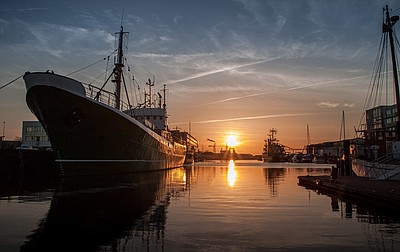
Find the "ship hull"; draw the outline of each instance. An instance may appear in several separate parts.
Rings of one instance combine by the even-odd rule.
[[[60,164],[61,175],[70,175],[95,173],[133,172],[166,169],[182,166],[185,158],[185,146],[168,141],[153,131],[147,128],[139,122],[120,111],[89,98],[52,85],[28,85],[30,80],[26,77],[27,91],[26,100],[29,107],[41,123],[49,136],[56,162]],[[88,165],[88,169],[74,168],[76,163]]]
[[[366,160],[356,158],[352,158],[352,169],[354,173],[358,176],[363,177],[368,177],[372,179],[380,180],[384,180],[388,179],[393,180],[400,180],[400,164],[387,164],[375,162],[370,162]]]

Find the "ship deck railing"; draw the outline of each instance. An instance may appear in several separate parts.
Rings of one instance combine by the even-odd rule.
[[[102,89],[99,88],[90,84],[87,84],[83,83],[85,88],[86,96],[93,99],[98,101],[104,104],[115,108],[116,107],[116,103],[115,94],[109,91]],[[132,106],[125,102],[121,100],[120,103],[120,109],[121,111],[125,111],[129,110],[133,107]]]

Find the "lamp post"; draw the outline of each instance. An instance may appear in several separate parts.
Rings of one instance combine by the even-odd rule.
[[[3,125],[3,130],[2,139],[5,138],[5,127],[6,123],[4,120]]]

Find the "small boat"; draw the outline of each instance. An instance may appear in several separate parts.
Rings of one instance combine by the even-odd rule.
[[[361,133],[360,138],[364,144],[353,144],[352,169],[356,175],[381,180],[391,179],[392,180],[400,180],[400,95],[398,69],[397,67],[398,51],[398,41],[393,30],[395,23],[399,20],[399,16],[391,16],[387,4],[384,10],[385,20],[382,30],[382,34],[380,50],[380,54],[378,54],[373,76],[371,80],[370,90],[370,94],[367,100],[376,103],[366,104],[367,109],[365,113],[365,123],[360,126],[357,132]],[[395,97],[395,100],[382,104],[383,99],[376,96],[378,93],[387,97]],[[385,92],[382,90],[395,90],[395,94],[388,94],[392,91]],[[382,86],[388,84],[393,84],[394,88]],[[388,69],[391,65],[392,69]]]
[[[145,95],[145,102],[134,107],[130,102],[127,93],[126,97],[127,103],[123,101],[121,93],[122,88],[126,89],[124,73],[125,58],[123,54],[125,33],[121,25],[121,30],[117,33],[118,47],[113,70],[101,88],[86,84],[71,78],[56,74],[52,71],[40,72],[26,72],[24,76],[25,85],[27,90],[26,99],[27,105],[40,122],[49,137],[55,158],[60,167],[60,175],[66,176],[71,175],[93,173],[133,172],[166,169],[182,166],[185,158],[186,147],[178,138],[174,138],[167,126],[167,120],[165,86],[164,84],[163,95],[151,93],[155,82],[148,81],[149,91]],[[73,164],[101,164],[101,169],[94,165],[89,170],[75,169]],[[105,90],[105,85],[112,82],[116,89],[112,92]],[[123,164],[120,168],[116,169],[116,164]]]

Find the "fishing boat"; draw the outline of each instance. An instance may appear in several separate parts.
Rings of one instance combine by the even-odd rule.
[[[271,128],[269,132],[268,136],[266,140],[264,140],[264,143],[262,155],[263,162],[282,162],[286,161],[287,157],[284,146],[283,145],[279,143],[279,141],[276,137],[277,131],[275,128]]]
[[[121,30],[116,33],[118,47],[114,61],[114,69],[101,88],[85,84],[69,77],[56,74],[52,71],[40,72],[26,72],[24,76],[25,85],[27,90],[26,99],[27,105],[43,126],[50,140],[56,162],[60,165],[61,176],[90,173],[104,173],[144,171],[166,169],[182,166],[185,158],[186,146],[168,130],[167,121],[165,85],[163,91],[163,95],[151,93],[155,81],[148,81],[149,92],[145,93],[145,102],[134,107],[130,103],[128,94],[126,94],[127,103],[123,101],[121,94],[122,87],[127,91],[124,75],[124,67],[125,59],[123,49],[125,48],[124,39],[125,33],[121,25]],[[86,171],[73,167],[77,163],[96,164]],[[115,87],[114,92],[105,90],[105,85],[111,82]]]
[[[384,180],[388,179],[395,180],[400,180],[400,95],[397,64],[399,43],[393,30],[395,23],[399,20],[399,16],[391,16],[387,4],[384,10],[384,15],[385,21],[383,25],[380,49],[380,53],[378,54],[374,71],[369,90],[369,94],[366,105],[366,111],[362,123],[357,131],[361,137],[356,141],[362,140],[363,144],[353,144],[352,169],[356,175],[361,176],[369,177],[373,179]],[[385,101],[376,95],[387,97]],[[384,86],[388,84],[393,85],[395,88]],[[389,93],[392,89],[395,93]],[[391,90],[387,92],[384,90]]]

